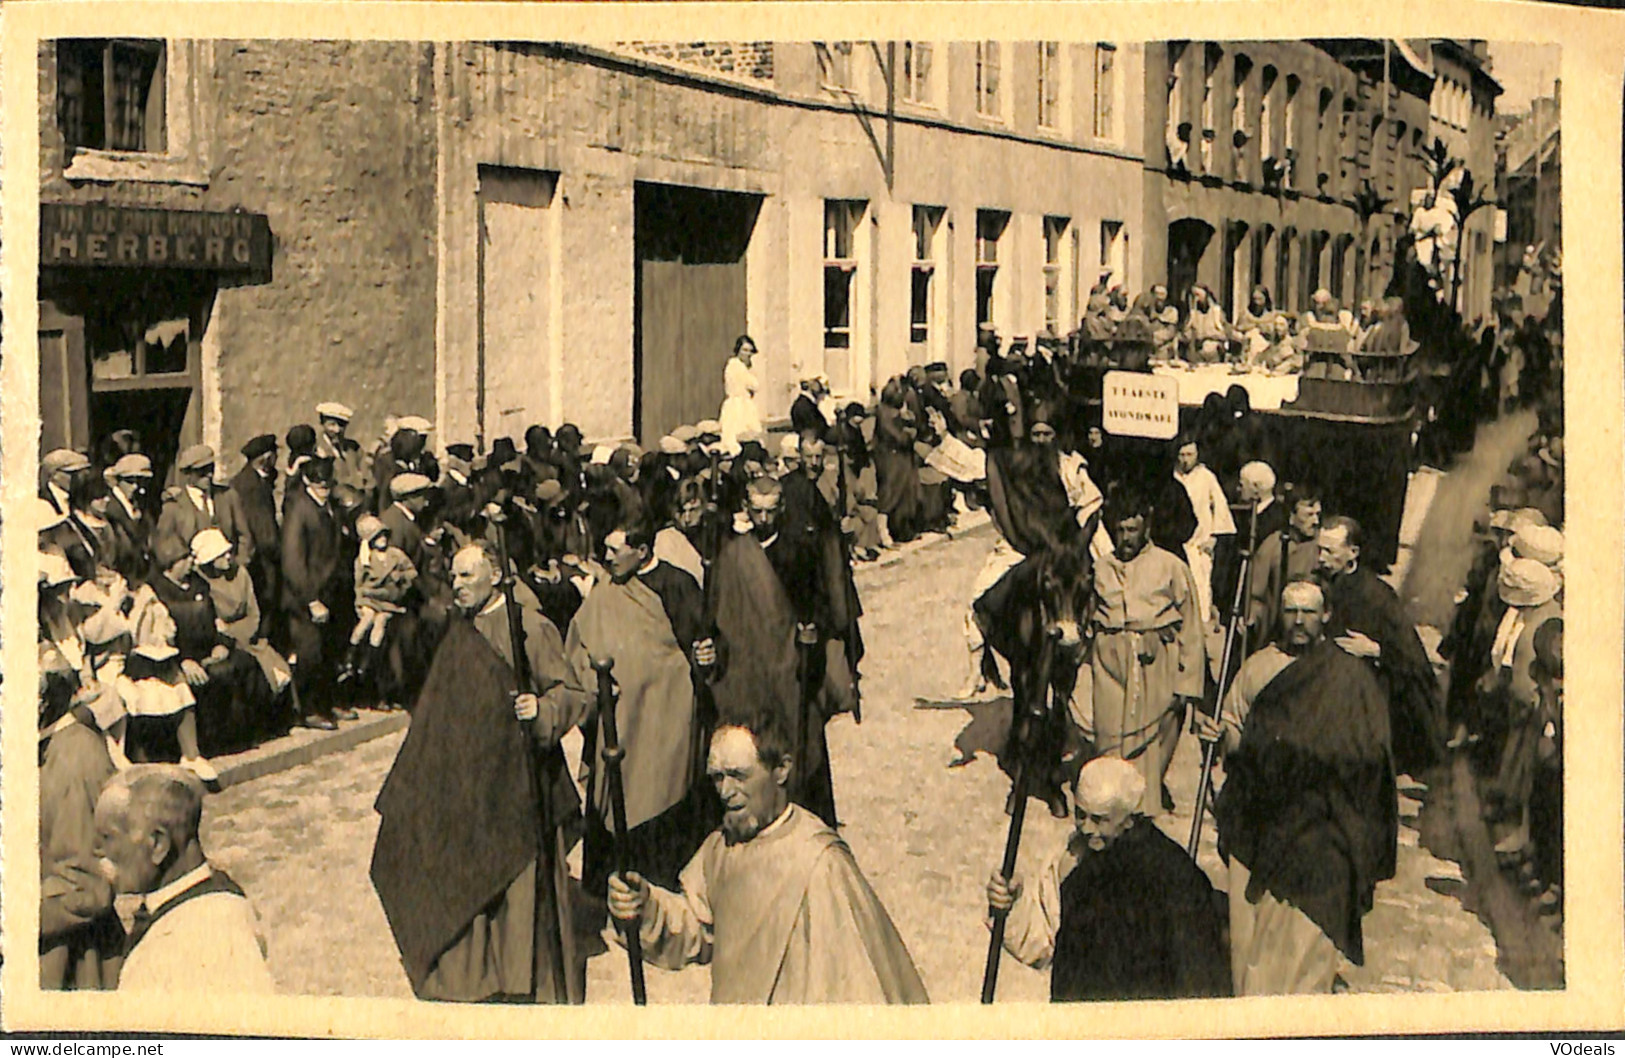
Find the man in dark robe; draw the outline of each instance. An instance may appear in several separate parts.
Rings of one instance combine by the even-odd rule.
[[[1003,941],[1006,952],[1034,968],[1051,967],[1051,1001],[1059,1002],[1215,997],[1229,995],[1231,985],[1219,898],[1205,874],[1172,839],[1137,811],[1144,795],[1144,779],[1132,764],[1114,757],[1099,757],[1084,766],[1072,787],[1076,828],[1033,889],[1026,889],[1018,876],[1007,881],[995,871],[988,885],[989,906],[1010,910]]]
[[[375,805],[382,818],[370,872],[418,998],[468,1002],[581,1003],[585,988],[585,963],[577,950],[568,901],[565,828],[580,810],[558,739],[585,716],[589,698],[574,680],[558,632],[539,612],[521,605],[520,623],[531,686],[518,685],[509,603],[497,587],[499,562],[486,548],[470,544],[452,562],[453,589],[460,616],[450,623],[414,713],[412,726]]]
[[[1399,773],[1417,777],[1443,759],[1443,729],[1438,682],[1426,651],[1396,592],[1369,569],[1359,565],[1362,531],[1357,522],[1345,517],[1335,517],[1324,522],[1318,538],[1319,567],[1332,617],[1326,634],[1350,654],[1373,661],[1387,695],[1395,767]]]
[[[613,529],[606,538],[606,563],[611,579],[594,585],[569,626],[564,649],[577,684],[596,694],[599,684],[592,662],[612,658],[623,788],[627,815],[628,860],[647,878],[669,888],[718,820],[700,766],[709,717],[702,716],[697,692],[716,666],[718,648],[706,622],[703,594],[692,576],[653,557],[653,532],[643,523]],[[591,895],[602,897],[613,860],[612,818],[606,770],[598,759],[589,758],[593,776],[584,851],[583,888]],[[601,716],[589,719],[587,747],[602,746]]]
[[[790,797],[834,827],[837,823],[825,732],[828,716],[811,670],[805,670],[802,661],[815,662],[818,629],[797,605],[808,601],[808,593],[795,588],[811,583],[816,575],[816,554],[781,539],[782,489],[777,481],[763,477],[750,484],[746,503],[753,529],[725,540],[708,575],[707,591],[712,621],[729,646],[728,668],[713,684],[713,695],[719,714],[765,708],[775,709],[785,729],[792,734],[797,767],[790,780]]]
[[[275,434],[263,434],[252,439],[240,450],[248,461],[230,482],[245,517],[247,532],[253,543],[252,558],[246,562],[256,598],[265,602],[261,612],[260,637],[270,637],[277,609],[274,604],[281,594],[281,534],[275,501],[277,442]]]
[[[1332,992],[1341,954],[1360,966],[1364,961],[1362,918],[1373,906],[1375,885],[1394,876],[1397,853],[1397,798],[1389,736],[1389,715],[1382,686],[1370,668],[1325,636],[1330,619],[1322,589],[1311,581],[1297,581],[1282,593],[1283,626],[1278,642],[1247,658],[1216,718],[1200,715],[1197,726],[1203,741],[1223,743],[1226,778],[1214,807],[1220,853],[1229,865],[1232,972],[1236,995],[1314,994]]]
[[[802,435],[799,467],[780,479],[783,513],[778,540],[768,553],[783,577],[800,577],[799,583],[785,579],[801,619],[815,623],[820,637],[816,656],[819,683],[831,697],[833,711],[851,711],[857,704],[857,666],[864,653],[858,621],[862,611],[852,573],[849,547],[832,507],[818,486],[827,453],[823,441]]]

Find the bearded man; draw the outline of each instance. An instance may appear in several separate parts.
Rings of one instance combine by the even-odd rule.
[[[1235,995],[1311,994],[1332,992],[1341,955],[1363,964],[1362,918],[1372,908],[1376,883],[1394,876],[1397,852],[1397,798],[1390,745],[1389,717],[1381,684],[1370,668],[1326,636],[1332,617],[1323,590],[1312,581],[1294,581],[1281,595],[1282,626],[1279,641],[1250,656],[1242,665],[1216,719],[1199,713],[1198,732],[1204,742],[1221,742],[1227,777],[1214,806],[1220,854],[1228,862],[1232,971]]]
[[[845,843],[815,816],[791,801],[788,788],[795,765],[790,740],[773,709],[723,719],[712,736],[707,771],[725,810],[722,821],[682,872],[680,893],[654,886],[635,872],[610,876],[608,904],[613,917],[624,923],[637,923],[645,961],[673,970],[697,963],[711,966],[711,1003],[926,1003],[929,999],[905,944]]]

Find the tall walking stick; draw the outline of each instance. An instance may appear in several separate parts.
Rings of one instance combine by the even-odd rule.
[[[616,711],[617,701],[612,675],[614,660],[608,657],[591,661],[597,680],[598,712],[602,724],[603,742],[601,757],[604,763],[611,810],[617,871],[624,879],[630,870],[625,794],[623,785],[622,762],[626,753],[619,742]],[[631,988],[634,1004],[641,1006],[647,1003],[639,923],[616,920],[628,953]]]
[[[1000,876],[1008,883],[1015,873],[1028,796],[1032,732],[1047,719],[1050,671],[1054,638],[1046,635],[1041,649],[1037,680],[1015,696],[1013,704],[1015,714],[1011,745],[1014,756],[1012,764],[1012,803]],[[981,1000],[984,1005],[994,1002],[1009,909],[990,908],[991,932],[985,966]]]
[[[1208,716],[1219,716],[1232,677],[1232,666],[1239,652],[1245,656],[1246,646],[1245,606],[1253,556],[1256,544],[1258,506],[1255,500],[1250,507],[1247,546],[1240,556],[1237,579],[1224,640],[1219,674],[1211,707],[1201,710]],[[1218,742],[1208,742],[1203,744],[1203,756],[1190,836],[1187,845],[1188,856],[1196,860],[1212,785],[1212,769],[1217,751]]]
[[[512,661],[516,682],[516,694],[534,693],[534,682],[530,666],[522,617],[514,592],[515,577],[510,566],[506,514],[498,503],[486,507],[487,520],[497,527],[500,569],[498,581],[505,603]],[[547,855],[552,821],[551,794],[536,754],[536,720],[523,724],[534,797],[538,807],[538,838],[535,874],[535,927],[532,931],[533,939],[541,933],[543,909],[542,894],[553,886]],[[547,923],[551,945],[533,944],[531,995],[535,994],[544,974],[550,970],[558,987],[568,991],[562,932],[558,921]],[[554,892],[554,905],[565,899],[567,894]],[[543,958],[550,960],[545,968]]]

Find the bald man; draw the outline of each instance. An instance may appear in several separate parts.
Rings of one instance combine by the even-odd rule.
[[[1375,884],[1394,875],[1397,847],[1397,801],[1385,694],[1372,669],[1326,636],[1332,615],[1321,587],[1310,581],[1292,581],[1281,594],[1282,625],[1278,640],[1244,661],[1216,719],[1198,713],[1198,731],[1204,741],[1221,743],[1227,778],[1214,806],[1220,853],[1228,862],[1232,976],[1235,995],[1311,994],[1332,992],[1341,954],[1359,966],[1364,960],[1361,918],[1372,908]]]
[[[1046,867],[1035,890],[1025,889],[1019,876],[1007,881],[996,871],[988,883],[989,907],[1009,910],[1003,946],[1012,956],[1035,968],[1051,967],[1052,1002],[1207,997],[1229,995],[1230,985],[1218,899],[1206,875],[1175,842],[1139,812],[1146,781],[1133,764],[1114,757],[1098,757],[1082,768],[1072,788],[1076,829]]]
[[[142,893],[142,903],[136,913],[119,982],[119,991],[234,994],[266,994],[275,991],[256,914],[240,886],[207,861],[199,837],[204,787],[189,770],[167,765],[139,765],[112,776],[100,794],[95,811],[98,869],[118,893]]]

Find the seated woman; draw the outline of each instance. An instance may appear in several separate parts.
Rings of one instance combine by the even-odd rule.
[[[137,591],[130,617],[134,644],[114,681],[128,717],[126,748],[129,758],[136,763],[181,763],[206,782],[216,781],[218,773],[199,751],[195,697],[191,684],[194,679],[206,681],[208,677],[195,661],[183,661],[175,644],[176,625],[165,606],[158,601],[150,586]]]
[[[269,690],[253,658],[236,648],[234,641],[219,630],[210,587],[195,570],[190,545],[172,537],[155,543],[155,573],[149,586],[158,603],[166,609],[176,629],[174,641],[187,682],[197,699],[196,747],[183,747],[183,763],[207,782],[214,778],[213,769],[199,750],[207,745],[211,754],[245,747],[258,720],[265,715]]]
[[[273,700],[287,692],[291,700],[293,692],[291,665],[260,635],[261,611],[249,574],[238,563],[230,543],[219,530],[209,529],[197,534],[192,543],[192,555],[197,570],[209,587],[218,630],[257,662]],[[250,733],[253,738],[278,733],[267,715],[259,730]],[[290,722],[301,714],[295,702],[287,715]]]

